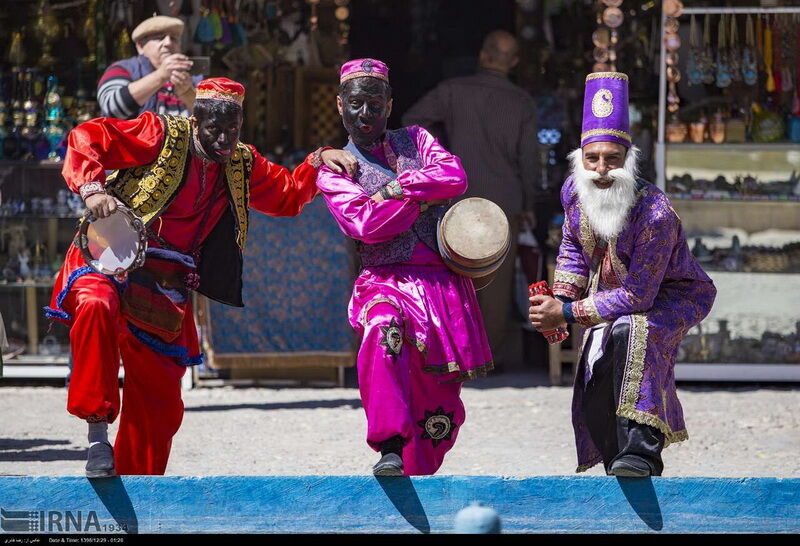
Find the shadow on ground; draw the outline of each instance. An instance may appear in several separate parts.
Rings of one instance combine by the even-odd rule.
[[[36,449],[44,446],[60,446],[72,444],[66,440],[30,439],[20,439],[0,438],[0,462],[44,461],[77,460],[84,460],[86,456],[86,448],[54,448]]]
[[[631,506],[642,521],[652,529],[658,531],[663,530],[663,519],[661,509],[659,503],[651,478],[617,478],[620,488]]]
[[[411,479],[405,476],[403,477],[377,477],[375,478],[391,502],[407,522],[419,531],[424,534],[430,533],[430,523]]]
[[[205,405],[184,408],[186,412],[194,412],[225,411],[243,409],[253,409],[265,411],[287,409],[305,409],[334,408],[347,407],[353,409],[358,409],[362,407],[360,399],[356,398],[352,399],[312,400],[289,402],[263,403],[257,403]]]

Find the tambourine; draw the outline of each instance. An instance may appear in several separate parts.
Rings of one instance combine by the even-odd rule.
[[[128,272],[142,266],[145,260],[145,254],[147,247],[147,237],[144,223],[128,208],[118,204],[116,211],[106,218],[96,219],[89,211],[82,219],[77,239],[78,246],[86,263],[100,274],[115,276],[120,281],[125,281]]]

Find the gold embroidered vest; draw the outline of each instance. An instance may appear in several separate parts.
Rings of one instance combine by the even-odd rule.
[[[148,227],[164,211],[178,193],[185,180],[191,155],[189,151],[191,139],[191,124],[188,118],[165,115],[161,116],[165,129],[165,136],[162,148],[156,160],[149,164],[112,172],[107,178],[106,189],[136,213]],[[248,224],[249,180],[253,163],[253,157],[249,148],[241,142],[232,154],[225,168],[225,180],[236,221],[236,243],[243,252],[246,242]]]
[[[202,243],[197,269],[200,279],[197,291],[217,301],[230,305],[243,307],[242,290],[243,252],[246,244],[248,225],[249,183],[254,159],[251,150],[240,142],[225,167],[225,182],[231,206],[226,211]],[[147,227],[162,214],[182,188],[189,170],[191,131],[191,125],[188,118],[163,115],[162,119],[165,129],[164,142],[156,160],[149,164],[113,172],[107,177],[106,189],[136,213]]]

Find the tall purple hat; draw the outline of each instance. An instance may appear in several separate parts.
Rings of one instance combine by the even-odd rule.
[[[588,74],[586,78],[581,138],[581,147],[595,141],[607,141],[619,143],[627,147],[632,146],[630,131],[628,105],[628,77],[625,73],[613,72],[598,72]]]

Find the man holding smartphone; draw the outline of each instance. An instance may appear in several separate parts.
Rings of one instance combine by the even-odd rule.
[[[188,116],[193,106],[195,98],[195,86],[203,79],[203,75],[192,75],[192,60],[180,52],[184,24],[181,19],[167,16],[155,16],[141,22],[133,31],[131,36],[137,48],[138,56],[115,62],[108,67],[98,83],[97,97],[102,116],[129,119],[148,111],[158,114]]]

